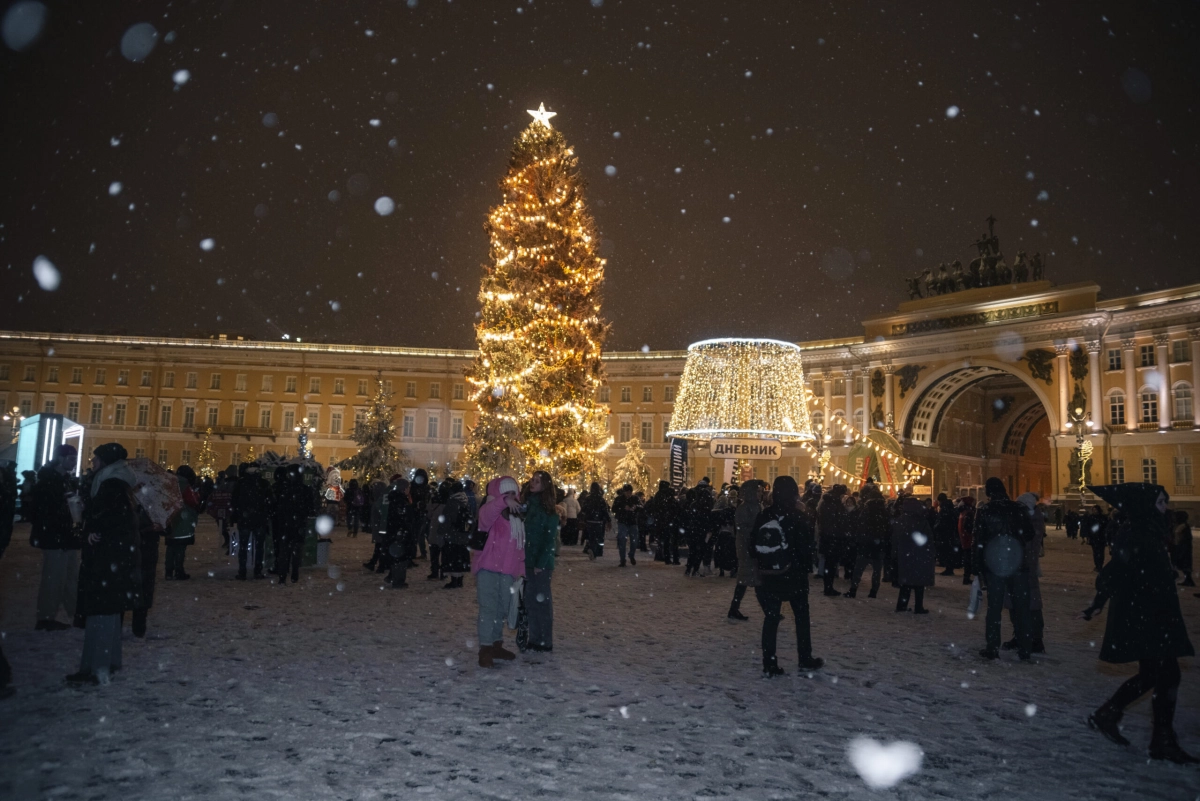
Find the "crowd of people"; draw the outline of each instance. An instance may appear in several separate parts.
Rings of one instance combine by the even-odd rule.
[[[304,542],[315,518],[344,516],[348,538],[369,531],[374,552],[363,568],[382,574],[391,589],[408,588],[408,571],[428,559],[428,580],[444,581],[446,590],[462,589],[468,571],[475,577],[479,666],[490,669],[517,656],[504,646],[504,628],[514,629],[519,651],[553,651],[553,574],[562,547],[580,546],[590,559],[603,559],[606,536],[616,531],[618,566],[635,565],[638,552],[675,567],[686,549],[685,578],[731,575],[736,581],[726,618],[735,624],[749,620],[740,607],[750,587],[763,614],[761,641],[764,677],[785,675],[776,647],[785,605],[795,618],[798,669],[816,671],[825,661],[814,655],[809,610],[809,576],[817,575],[828,598],[855,598],[867,568],[871,569],[870,599],[886,581],[897,589],[896,613],[926,614],[925,593],[937,576],[963,575],[974,605],[986,594],[983,659],[992,660],[1011,649],[1023,663],[1046,650],[1039,577],[1048,510],[1034,492],[1011,499],[1001,479],[987,479],[984,502],[941,495],[930,504],[906,492],[888,497],[870,479],[857,490],[780,476],[772,483],[750,480],[717,488],[706,478],[687,489],[662,481],[650,498],[626,483],[609,498],[597,482],[577,497],[573,488],[558,487],[546,471],[536,471],[523,483],[510,475],[494,478],[480,499],[471,480],[432,481],[424,469],[367,483],[349,482],[336,508],[329,507],[300,464],[280,466],[267,476],[249,462],[202,481],[186,466],[175,471],[184,507],[166,527],[154,525],[133,490],[135,481],[123,446],[111,442],[95,448],[87,474],[75,479],[76,451],[61,445],[25,494],[22,509],[31,522],[31,544],[44,552],[35,628],[46,631],[84,627],[80,669],[65,679],[74,685],[105,684],[120,667],[123,614],[131,613],[133,635],[144,638],[154,593],[160,539],[165,541],[164,580],[187,581],[186,556],[201,513],[217,519],[226,553],[237,558],[237,580],[265,579],[269,536],[278,587],[298,580]],[[1180,677],[1177,659],[1194,654],[1182,618],[1175,581],[1191,586],[1191,533],[1186,513],[1168,511],[1166,492],[1155,484],[1131,484],[1092,488],[1113,510],[1107,516],[1098,506],[1054,519],[1072,537],[1083,536],[1096,553],[1097,595],[1081,616],[1089,619],[1111,601],[1101,660],[1139,663],[1139,670],[1087,722],[1116,743],[1128,743],[1117,728],[1123,709],[1146,692],[1153,692],[1154,731],[1149,755],[1178,762],[1195,762],[1175,741],[1173,718]],[[10,538],[18,488],[10,470],[0,472],[0,554]],[[11,694],[11,672],[0,651],[0,695]],[[1014,636],[1002,640],[1002,616],[1008,608]]]

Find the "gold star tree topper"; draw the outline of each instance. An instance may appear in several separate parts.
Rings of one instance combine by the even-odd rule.
[[[544,106],[544,103],[540,103],[538,110],[526,110],[536,121],[541,123],[549,129],[551,126],[549,121],[551,117],[556,116],[557,112],[547,111]]]

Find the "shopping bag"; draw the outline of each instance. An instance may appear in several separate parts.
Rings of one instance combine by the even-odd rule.
[[[968,619],[973,619],[978,612],[981,604],[982,589],[979,576],[975,576],[970,587],[969,600],[967,611]]]

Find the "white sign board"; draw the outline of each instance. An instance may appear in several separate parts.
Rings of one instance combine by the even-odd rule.
[[[729,438],[718,438],[710,441],[709,446],[711,458],[758,460],[779,460],[782,455],[782,446],[779,440],[750,438],[741,439]]]

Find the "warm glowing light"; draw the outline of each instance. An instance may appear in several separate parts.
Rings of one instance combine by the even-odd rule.
[[[533,117],[535,121],[540,123],[548,129],[551,128],[549,119],[557,115],[557,112],[547,111],[544,106],[544,103],[540,103],[538,110],[526,110]]]
[[[729,339],[703,340],[690,346],[671,419],[672,429],[667,436],[703,440],[724,436],[780,439],[786,443],[813,439],[803,386],[804,378],[800,348],[794,344],[768,339]]]

